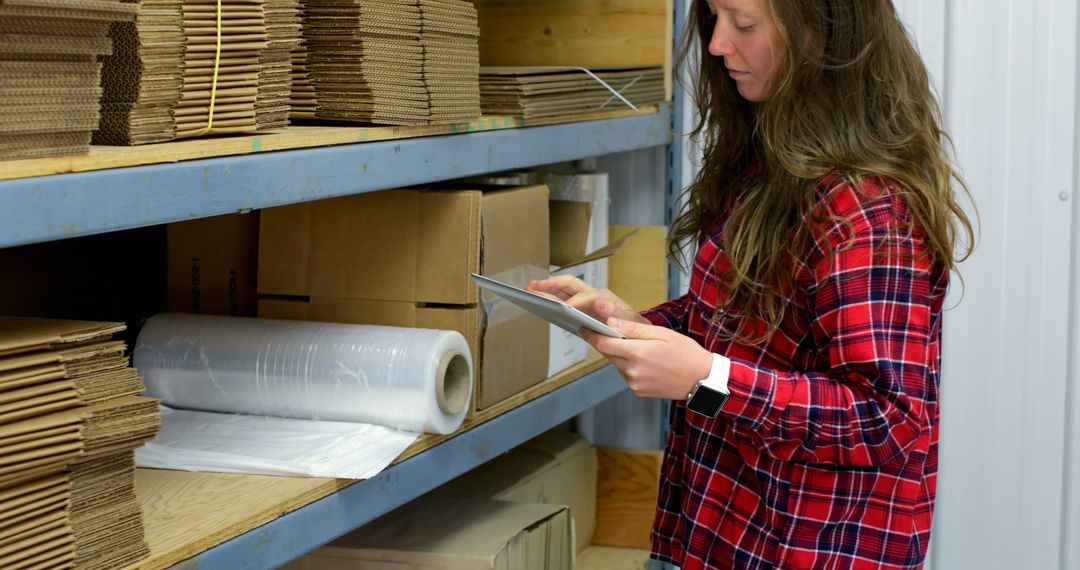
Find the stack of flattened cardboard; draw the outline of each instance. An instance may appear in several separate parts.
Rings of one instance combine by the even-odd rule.
[[[185,39],[181,22],[181,0],[124,0],[133,3],[139,8],[135,21],[114,24],[109,33],[114,45],[113,54],[103,60],[103,70],[100,129],[94,135],[95,144],[142,144],[172,140],[176,134],[172,112],[180,97],[184,70]]]
[[[476,8],[472,3],[460,0],[420,0],[422,31],[421,43],[424,49],[424,79],[427,86],[430,100],[430,123],[437,124],[469,121],[480,117],[479,68],[479,27]]]
[[[87,152],[92,134],[99,120],[99,109],[101,65],[97,59],[111,53],[112,43],[107,36],[111,23],[134,19],[136,6],[115,0],[0,0],[0,159],[54,156]]]
[[[304,34],[308,44],[308,70],[315,87],[319,107],[316,116],[321,119],[339,120],[398,125],[425,124],[429,121],[429,98],[423,75],[424,52],[421,42],[421,17],[419,0],[308,0],[306,4]]]
[[[302,31],[306,25],[306,2],[299,4],[302,25],[300,45],[292,52],[292,75],[290,107],[290,119],[315,119],[318,106],[315,89],[310,79],[308,69],[308,53],[307,42]]]
[[[582,70],[569,68],[531,67],[485,67],[480,69],[481,104],[484,114],[532,117],[572,114],[601,109],[625,108],[625,103],[602,83]],[[594,75],[636,106],[660,103],[665,99],[664,74],[662,67],[642,67],[638,68],[611,68],[593,71]]]
[[[267,48],[268,34],[262,0],[222,0],[219,6],[216,0],[184,0],[182,7],[184,32],[186,37],[185,74],[181,98],[175,110],[176,138],[182,138],[214,134],[249,132],[256,130],[257,124],[255,108],[263,53]]]
[[[264,9],[268,39],[267,49],[263,51],[261,58],[256,105],[257,130],[287,127],[290,110],[292,71],[292,52],[299,47],[301,26],[299,10],[299,0],[265,0]]]
[[[134,494],[134,449],[153,437],[161,427],[157,400],[135,396],[144,389],[136,371],[128,366],[123,344],[110,338],[125,327],[121,324],[0,317],[0,567],[13,569],[67,567],[73,564],[80,568],[115,568],[135,563],[148,555],[140,509]]]

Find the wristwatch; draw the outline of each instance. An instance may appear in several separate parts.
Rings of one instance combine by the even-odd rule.
[[[715,417],[721,411],[729,396],[727,384],[730,362],[727,358],[714,354],[713,366],[708,377],[698,382],[688,395],[686,402],[687,409],[710,418]]]

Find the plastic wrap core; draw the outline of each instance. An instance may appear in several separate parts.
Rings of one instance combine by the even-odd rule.
[[[436,397],[439,408],[446,414],[455,415],[461,412],[468,403],[471,385],[471,372],[468,360],[463,354],[456,352],[445,354],[440,362],[436,390]]]

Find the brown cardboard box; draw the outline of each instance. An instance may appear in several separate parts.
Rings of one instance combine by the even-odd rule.
[[[663,226],[634,226],[610,225],[609,230],[610,241],[615,242],[632,234],[620,252],[609,260],[609,288],[634,308],[640,311],[651,308],[668,300],[667,279],[667,228]]]
[[[588,245],[593,204],[589,202],[562,200],[551,200],[549,204],[550,234],[550,261],[552,265],[561,267],[576,263],[588,254]]]
[[[549,255],[547,215],[536,215],[547,209],[547,186],[531,186],[494,191],[463,190],[459,191],[396,190],[330,199],[264,210],[261,223],[258,290],[260,296],[281,295],[468,305],[479,302],[478,288],[468,275],[473,272],[497,276],[533,268],[537,275],[547,270]]]
[[[257,303],[256,286],[259,214],[255,213],[243,215],[228,215],[169,224],[167,228],[167,259],[168,307],[170,311],[190,313],[232,316],[255,316]]]
[[[569,570],[573,565],[572,531],[566,506],[496,501],[448,496],[444,497],[422,497],[370,523],[285,567],[290,570],[387,570],[392,568],[524,570]]]
[[[482,298],[469,273],[481,273],[524,285],[526,280],[546,275],[548,256],[547,188],[542,185],[494,191],[458,190],[453,191],[395,190],[264,210],[260,235],[259,316],[263,317],[459,330],[470,343],[477,371],[474,410],[482,410],[547,378],[549,324],[498,298]]]
[[[596,449],[582,436],[556,430],[552,430],[533,439],[503,455],[444,485],[436,493],[519,502],[561,504],[568,506],[575,528],[575,546],[579,553],[591,544],[596,522],[598,458]]]

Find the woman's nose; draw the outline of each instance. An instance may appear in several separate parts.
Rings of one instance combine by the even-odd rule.
[[[714,28],[712,36],[708,46],[709,53],[714,56],[723,56],[730,55],[734,50],[733,44],[727,31],[723,29],[723,23],[718,21]]]

